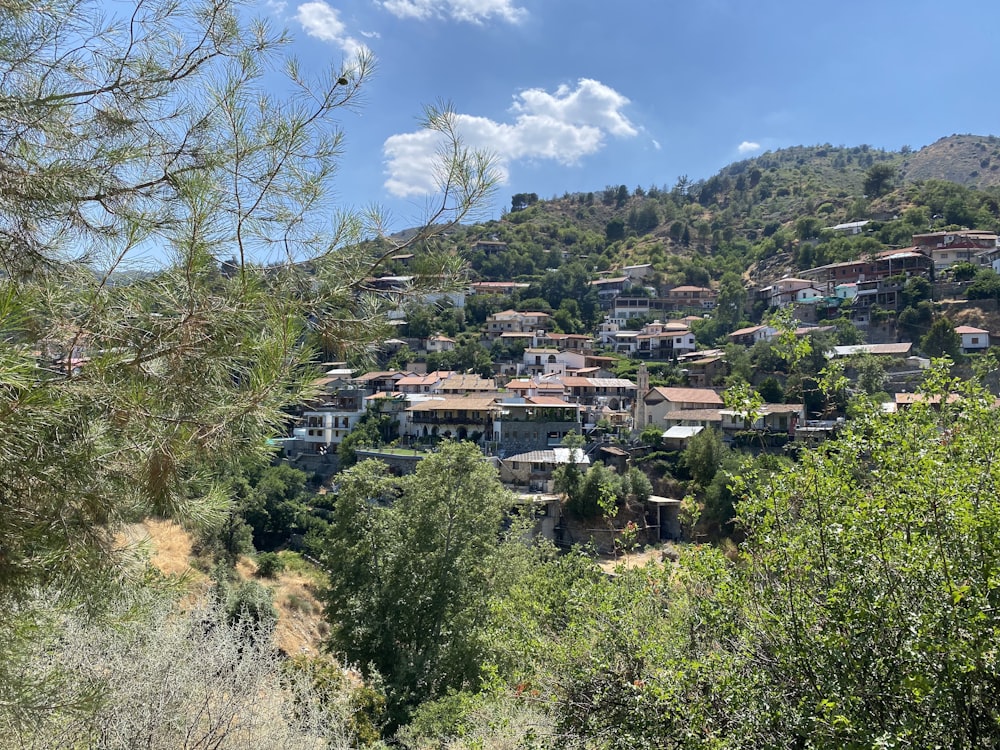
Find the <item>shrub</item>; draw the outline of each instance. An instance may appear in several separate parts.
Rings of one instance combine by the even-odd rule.
[[[256,576],[266,578],[273,578],[285,568],[284,562],[277,553],[269,552],[258,554],[257,561],[257,567]]]

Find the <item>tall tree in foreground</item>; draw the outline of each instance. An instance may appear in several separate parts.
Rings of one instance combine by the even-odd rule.
[[[338,495],[324,562],[331,572],[327,611],[332,626],[331,647],[362,669],[379,673],[385,682],[394,718],[399,721],[416,704],[450,690],[478,684],[480,665],[487,645],[482,640],[499,553],[501,512],[511,502],[494,469],[472,443],[445,443],[439,452],[421,460],[414,475],[398,479],[387,478],[383,464],[365,460],[338,477]]]
[[[380,336],[383,310],[392,302],[365,290],[364,281],[397,248],[382,237],[379,214],[351,215],[331,206],[329,187],[342,142],[335,115],[351,104],[373,69],[368,54],[309,79],[291,59],[284,64],[288,96],[271,94],[286,38],[263,22],[245,22],[245,11],[229,0],[183,3],[141,0],[119,18],[98,1],[13,0],[0,6],[0,273],[0,590],[0,710],[30,721],[47,702],[18,667],[19,639],[35,627],[30,601],[40,587],[58,601],[96,604],[128,579],[127,551],[115,542],[117,529],[131,520],[156,513],[207,524],[218,519],[229,502],[225,481],[207,467],[266,452],[266,440],[283,426],[283,408],[306,397],[312,340],[340,352]],[[463,148],[449,111],[428,110],[425,123],[441,137],[443,202],[426,223],[438,230],[465,216],[493,186],[492,160]],[[434,280],[455,277],[454,260],[440,257]],[[165,259],[159,273],[142,275],[153,255]],[[232,259],[227,276],[219,275],[219,259]],[[430,230],[411,240],[418,247]],[[262,260],[279,261],[265,272]]]

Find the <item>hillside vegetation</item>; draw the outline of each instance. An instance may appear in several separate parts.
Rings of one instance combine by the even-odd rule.
[[[964,135],[946,137],[920,150],[893,152],[866,146],[802,146],[782,149],[729,165],[707,179],[693,181],[681,176],[671,185],[629,186],[621,185],[545,199],[523,194],[513,197],[512,210],[501,219],[456,230],[448,239],[463,252],[478,239],[506,241],[509,249],[498,254],[466,252],[476,279],[537,281],[548,271],[577,264],[590,275],[634,263],[652,263],[658,275],[654,280],[670,283],[707,283],[731,271],[762,282],[788,272],[855,257],[877,248],[907,246],[913,233],[948,227],[1000,230],[1000,138]],[[837,224],[871,219],[863,235],[844,237],[824,230]]]

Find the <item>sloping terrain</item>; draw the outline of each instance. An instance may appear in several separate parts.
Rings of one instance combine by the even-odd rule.
[[[1000,185],[1000,138],[994,136],[952,135],[905,156],[902,165],[903,179],[908,182],[920,180],[937,179],[953,182],[966,186],[980,188]]]
[[[322,575],[294,554],[280,553],[287,567],[273,579],[254,578],[271,591],[279,619],[275,631],[275,639],[279,648],[289,655],[300,654],[318,655],[328,630],[323,614],[323,607],[316,594],[321,582]],[[193,593],[200,594],[206,591],[210,583],[209,577],[195,567],[192,536],[177,523],[164,520],[148,519],[142,523],[133,525],[126,530],[124,541],[148,554],[150,562],[165,575],[184,579]],[[249,556],[242,556],[235,568],[242,579],[253,579],[257,566]]]

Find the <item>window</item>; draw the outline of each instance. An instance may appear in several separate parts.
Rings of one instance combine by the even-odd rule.
[[[979,338],[977,337],[972,337],[971,340],[971,344],[974,345],[979,344]]]

